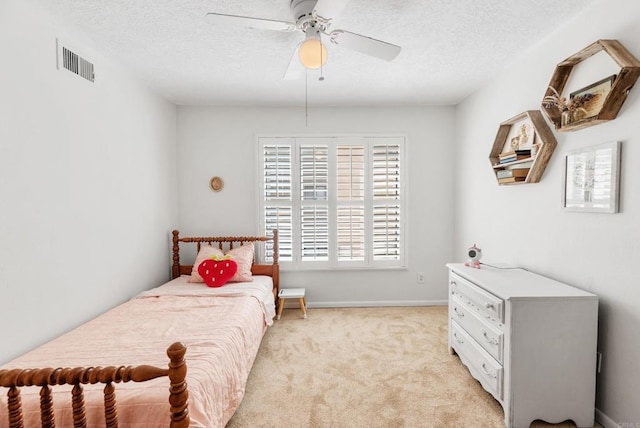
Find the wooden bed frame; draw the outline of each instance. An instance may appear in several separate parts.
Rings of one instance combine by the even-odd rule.
[[[273,241],[273,264],[253,264],[251,270],[253,275],[264,275],[272,277],[274,298],[277,304],[279,288],[279,260],[278,237],[278,230],[274,228],[272,237],[258,237],[247,236],[225,237],[179,237],[179,230],[173,230],[172,235],[172,240],[173,244],[172,249],[172,280],[182,275],[191,275],[193,265],[184,265],[180,264],[180,243],[195,243],[199,252],[203,243],[214,246],[215,243],[222,251],[233,249],[236,243],[240,245],[251,242],[255,243],[260,242]]]
[[[165,376],[170,379],[170,428],[187,428],[190,423],[188,407],[188,393],[186,381],[187,368],[184,358],[186,347],[177,341],[166,350],[170,360],[168,370],[146,365],[124,367],[126,366],[60,368],[22,369],[0,370],[0,386],[9,388],[8,397],[9,428],[24,428],[20,392],[20,387],[40,386],[40,404],[41,424],[43,428],[55,428],[52,392],[50,386],[61,385],[73,385],[71,402],[73,414],[74,427],[87,427],[83,389],[82,385],[100,383],[104,384],[104,399],[106,427],[118,427],[117,407],[114,383],[125,382],[142,382]]]
[[[86,427],[85,407],[83,389],[82,385],[100,383],[105,384],[104,391],[105,418],[107,427],[118,427],[117,407],[114,383],[127,382],[142,382],[165,376],[170,380],[169,396],[171,428],[187,428],[190,423],[188,404],[189,395],[186,382],[187,366],[184,358],[187,349],[182,343],[176,342],[166,350],[170,360],[168,370],[148,365],[115,367],[37,368],[0,370],[0,387],[8,388],[9,428],[24,428],[20,391],[21,387],[40,386],[40,410],[42,427],[51,428],[55,427],[51,385],[72,385],[71,399],[74,427]],[[274,298],[277,303],[279,287],[278,240],[278,231],[274,229],[272,237],[186,237],[180,238],[178,230],[173,230],[172,249],[172,280],[183,274],[191,275],[193,265],[180,265],[180,243],[195,243],[199,252],[202,243],[217,244],[220,249],[232,249],[235,243],[262,242],[273,240],[273,264],[253,264],[251,270],[254,275],[272,276]]]

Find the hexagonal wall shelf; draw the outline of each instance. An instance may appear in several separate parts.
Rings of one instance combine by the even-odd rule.
[[[489,158],[497,180],[500,185],[511,184],[538,183],[541,178],[557,143],[553,133],[539,110],[530,110],[522,113],[500,124]]]
[[[542,110],[549,119],[554,124],[557,131],[571,131],[584,128],[615,119],[629,92],[640,75],[640,62],[620,43],[616,40],[599,40],[561,62],[557,65],[544,96],[553,96],[553,92],[549,87],[553,88],[561,95],[574,66],[595,54],[604,50],[621,68],[611,83],[611,87],[598,113],[589,117],[566,124],[562,124],[562,116],[558,107],[542,102]]]

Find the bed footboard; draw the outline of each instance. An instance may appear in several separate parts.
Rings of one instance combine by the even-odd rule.
[[[20,387],[41,386],[40,399],[41,426],[47,428],[55,426],[51,385],[73,385],[71,401],[74,423],[74,427],[86,427],[84,398],[82,384],[105,383],[104,394],[105,418],[107,427],[118,427],[117,407],[114,383],[125,382],[142,382],[165,376],[170,380],[169,399],[171,428],[185,428],[189,426],[188,395],[186,380],[187,368],[184,357],[187,349],[183,344],[176,342],[167,349],[167,354],[170,360],[168,370],[148,365],[126,366],[59,368],[22,369],[0,370],[0,386],[8,388],[8,399],[9,427],[14,428],[23,427],[23,420]]]

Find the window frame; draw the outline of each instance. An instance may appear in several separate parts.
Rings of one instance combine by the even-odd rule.
[[[292,220],[291,242],[292,261],[280,260],[280,264],[283,270],[299,270],[303,271],[322,270],[365,270],[388,269],[406,269],[407,253],[407,196],[407,136],[400,134],[361,135],[272,135],[258,134],[256,138],[256,158],[258,166],[257,182],[258,190],[258,228],[263,233],[271,233],[265,229],[265,207],[273,205],[285,207],[290,206]],[[373,195],[373,145],[398,145],[400,170],[399,179],[399,199],[389,199],[386,204],[394,202],[399,206],[399,258],[391,260],[374,260],[374,249],[373,222],[374,206],[386,203],[382,201],[375,201]],[[337,190],[337,165],[336,154],[338,145],[365,146],[364,202],[360,203],[351,201],[338,201]],[[300,145],[324,145],[328,148],[328,197],[326,201],[302,200],[301,195],[301,182]],[[324,261],[301,260],[301,210],[303,206],[328,206],[328,237],[329,243],[328,260]],[[264,146],[287,145],[291,147],[291,201],[279,201],[273,204],[265,199],[265,175]],[[364,210],[365,257],[363,261],[338,259],[338,242],[337,228],[338,206],[362,206]],[[265,260],[264,248],[261,255],[261,260]]]

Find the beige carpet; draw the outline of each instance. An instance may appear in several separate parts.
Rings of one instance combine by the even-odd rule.
[[[264,427],[462,427],[479,428],[504,427],[504,416],[501,406],[473,379],[457,357],[449,354],[447,346],[447,308],[440,307],[308,309],[308,319],[302,319],[298,309],[285,309],[283,316],[267,332],[249,378],[243,402],[229,423],[227,428]],[[573,427],[572,422],[554,426]],[[533,426],[540,427],[550,425],[536,422]]]

